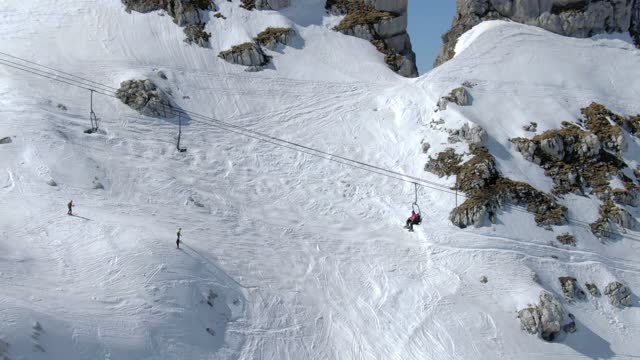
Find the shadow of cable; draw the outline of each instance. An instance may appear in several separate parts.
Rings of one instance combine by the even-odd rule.
[[[181,239],[180,246],[184,253],[194,258],[199,258],[203,262],[207,264],[213,268],[217,273],[222,275],[224,281],[226,286],[233,287],[239,287],[244,289],[248,288],[237,281],[231,277],[222,269],[206,256],[203,255],[198,251],[192,247],[185,244]],[[186,249],[190,251],[186,251]]]

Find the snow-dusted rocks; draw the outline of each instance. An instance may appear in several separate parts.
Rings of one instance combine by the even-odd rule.
[[[587,283],[589,282],[585,283],[585,286],[589,292],[593,297],[600,297],[601,295],[601,294],[596,284],[594,283]]]
[[[459,87],[454,89],[447,95],[441,98],[438,102],[438,109],[442,111],[447,109],[448,103],[454,103],[460,106],[468,106],[472,105],[472,99],[471,95],[468,90],[464,87]]]
[[[522,329],[533,335],[538,335],[543,339],[547,341],[552,341],[561,330],[564,319],[564,309],[557,299],[551,294],[547,292],[543,292],[540,296],[539,303],[519,311],[518,316],[520,320]]]
[[[604,294],[608,296],[610,304],[617,307],[628,306],[632,304],[631,292],[628,287],[617,281],[609,284],[605,287]]]
[[[4,137],[0,138],[0,145],[3,144],[7,144],[12,143],[12,141],[11,137]]]
[[[450,30],[442,36],[444,43],[434,65],[439,65],[452,58],[455,54],[455,46],[460,35],[485,20],[502,19],[509,19],[513,21],[540,27],[558,34],[577,37],[589,37],[602,32],[628,32],[635,38],[636,44],[640,44],[640,2],[636,1],[610,0],[551,0],[547,1],[529,0],[458,0],[456,13]]]
[[[211,34],[206,32],[204,29],[205,28],[204,24],[197,24],[195,25],[189,25],[184,28],[184,32],[186,37],[184,41],[190,44],[194,43],[202,47],[209,47],[209,41]]]
[[[616,205],[612,199],[604,201],[599,210],[599,217],[595,222],[590,225],[591,230],[593,234],[600,238],[607,237],[613,237],[614,234],[620,232],[619,228],[628,229],[637,229],[638,225],[636,218],[625,209]]]
[[[564,277],[559,278],[564,295],[567,300],[571,302],[575,300],[584,300],[586,297],[586,295],[579,285],[576,278],[568,276]]]
[[[231,49],[221,52],[218,56],[228,62],[235,64],[251,67],[260,67],[266,65],[270,59],[267,55],[265,55],[260,46],[254,42],[249,42],[234,46]]]
[[[534,214],[536,223],[541,226],[561,225],[566,223],[566,208],[560,205],[550,196],[537,190],[527,183],[514,181],[500,176],[496,166],[494,158],[485,147],[472,147],[472,153],[474,157],[462,164],[451,167],[451,172],[457,175],[456,184],[456,189],[465,192],[467,199],[450,213],[449,219],[455,225],[462,228],[472,225],[481,226],[486,219],[494,223],[499,209],[510,204],[526,207],[528,211]]]
[[[130,80],[122,82],[115,96],[128,106],[144,115],[149,116],[162,118],[171,116],[170,113],[171,102],[165,93],[161,90],[150,80]]]
[[[487,139],[487,132],[481,127],[475,124],[469,125],[468,123],[463,125],[460,129],[450,130],[448,140],[449,143],[465,142],[472,146],[482,146]]]
[[[268,49],[273,50],[279,45],[290,45],[292,40],[296,33],[292,28],[281,28],[269,27],[263,31],[258,34],[254,40],[260,45]]]
[[[576,246],[576,239],[574,235],[568,234],[561,234],[563,235],[558,235],[556,238],[561,244],[566,245]]]

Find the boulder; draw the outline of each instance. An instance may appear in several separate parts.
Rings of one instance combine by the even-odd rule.
[[[171,103],[166,95],[149,79],[143,80],[134,80],[123,81],[116,93],[116,97],[133,109],[146,116],[162,118],[171,117]]]
[[[443,97],[439,100],[437,105],[439,110],[443,111],[446,110],[449,103],[454,103],[460,106],[468,106],[472,105],[472,98],[469,92],[466,87],[459,87],[454,89],[447,95]]]
[[[527,125],[523,126],[523,130],[530,132],[534,132],[534,134],[537,130],[537,123],[533,122],[531,122]]]
[[[230,63],[247,66],[264,66],[271,60],[262,50],[259,45],[254,42],[249,42],[234,46],[229,50],[221,52],[218,56],[226,61]]]
[[[260,45],[268,49],[272,50],[276,49],[279,44],[283,45],[287,45],[291,44],[292,40],[296,34],[294,30],[290,28],[279,28],[269,27],[263,31],[258,34],[254,40]]]
[[[473,146],[479,147],[485,142],[487,138],[487,134],[485,130],[481,127],[476,125],[469,126],[469,124],[464,124],[460,129],[449,131],[450,137],[449,135],[448,142],[451,143],[455,143],[463,141]]]
[[[586,298],[586,294],[584,292],[579,286],[576,279],[572,277],[560,277],[559,279],[564,295],[567,300],[571,302],[576,299],[580,300],[584,300]]]
[[[474,26],[485,20],[503,19],[540,27],[558,34],[582,38],[605,32],[628,32],[634,37],[636,44],[640,44],[640,6],[638,1],[618,0],[548,0],[544,1],[534,0],[457,0],[456,14],[449,31],[442,35],[443,45],[435,62],[435,67],[452,58],[455,54],[455,46],[459,37]]]
[[[520,320],[522,329],[533,335],[538,335],[546,341],[552,341],[562,329],[562,325],[564,321],[564,309],[556,298],[551,294],[547,292],[543,292],[540,296],[538,304],[521,310],[517,313]]]
[[[570,234],[561,234],[563,235],[558,235],[556,238],[561,244],[566,245],[576,246],[576,237]]]
[[[605,287],[604,294],[608,296],[610,304],[617,307],[627,306],[631,306],[632,302],[632,296],[631,292],[628,287],[617,281],[609,284]]]
[[[428,142],[423,142],[422,141],[421,146],[422,153],[426,154],[430,150],[431,146]]]
[[[0,139],[0,144],[7,144],[12,143],[12,141],[11,137],[3,137],[1,138]]]
[[[585,283],[585,286],[591,295],[595,297],[600,297],[600,292],[597,286],[593,283]]]

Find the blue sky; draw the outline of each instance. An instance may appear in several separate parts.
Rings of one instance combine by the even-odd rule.
[[[411,37],[413,48],[416,53],[418,67],[420,74],[425,73],[431,69],[434,60],[441,45],[441,34],[447,31],[449,28],[455,12],[455,1],[451,0],[409,0],[408,18],[409,24],[408,31]]]

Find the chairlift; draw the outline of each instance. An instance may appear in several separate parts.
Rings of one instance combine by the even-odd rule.
[[[93,109],[93,94],[94,90],[89,88],[90,92],[90,116],[91,128],[88,129],[84,131],[85,133],[89,134],[96,133],[98,130],[98,119]]]
[[[176,147],[177,150],[182,153],[187,151],[187,148],[184,148],[180,146],[181,133],[182,121],[181,116],[181,112],[178,111],[179,126],[179,130],[178,135]]]
[[[421,209],[418,203],[418,184],[414,182],[415,197],[414,201],[412,204],[412,211],[416,213],[418,216],[418,220],[417,225],[420,225],[422,221]]]

